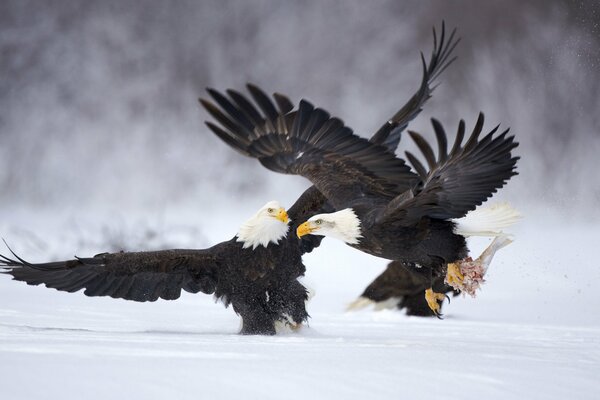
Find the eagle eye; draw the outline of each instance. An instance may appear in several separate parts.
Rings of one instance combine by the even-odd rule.
[[[273,213],[274,211],[274,209],[273,208],[269,208],[267,209],[268,213]]]
[[[315,224],[319,225],[323,222],[322,221],[321,219],[317,219],[315,222]]]

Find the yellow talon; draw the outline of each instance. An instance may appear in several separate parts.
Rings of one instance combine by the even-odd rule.
[[[440,303],[446,298],[445,294],[441,293],[436,293],[431,288],[425,290],[425,297],[429,308],[433,311],[435,315],[439,317],[440,315],[439,310],[440,312]]]
[[[464,276],[461,272],[458,263],[449,263],[447,267],[447,272],[445,282],[456,289],[459,289],[463,286]]]

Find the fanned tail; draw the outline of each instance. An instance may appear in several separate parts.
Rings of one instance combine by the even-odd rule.
[[[456,223],[455,233],[466,237],[473,236],[490,236],[494,237],[499,236],[504,233],[504,229],[508,228],[520,220],[522,216],[519,212],[507,203],[501,203],[488,207],[482,207],[470,212],[463,218],[452,220]]]

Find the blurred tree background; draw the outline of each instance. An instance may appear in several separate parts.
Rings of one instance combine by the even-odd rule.
[[[461,117],[472,127],[480,110],[486,113],[487,126],[510,126],[520,142],[520,174],[499,196],[523,203],[540,202],[549,207],[597,205],[600,200],[600,172],[596,166],[600,148],[600,3],[596,1],[414,1],[215,1],[4,1],[0,5],[0,200],[5,210],[15,205],[53,209],[102,206],[107,204],[153,211],[172,205],[210,207],[216,201],[239,201],[245,197],[260,198],[249,210],[275,197],[289,205],[308,183],[299,178],[279,177],[226,147],[203,126],[206,114],[197,102],[206,87],[243,89],[245,82],[254,82],[270,92],[279,91],[297,101],[303,97],[341,118],[360,135],[368,136],[400,107],[418,86],[421,72],[419,50],[428,55],[431,49],[431,28],[445,20],[448,28],[456,27],[462,40],[456,52],[458,59],[442,76],[433,98],[411,128],[432,137],[429,118],[435,116],[453,133]]]

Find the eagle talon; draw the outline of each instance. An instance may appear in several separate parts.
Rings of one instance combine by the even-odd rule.
[[[428,305],[434,314],[438,319],[443,319],[443,314],[440,313],[441,306],[440,304],[447,296],[446,294],[434,292],[432,288],[430,288],[425,291],[425,297]]]
[[[446,283],[456,289],[461,290],[463,286],[464,276],[461,271],[460,267],[458,263],[448,263],[446,276],[445,283]]]

